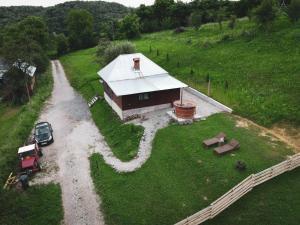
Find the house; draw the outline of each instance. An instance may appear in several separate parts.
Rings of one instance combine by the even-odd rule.
[[[105,99],[122,120],[132,116],[160,109],[172,107],[173,101],[180,99],[181,88],[187,87],[187,85],[169,75],[170,74],[141,53],[136,53],[134,54],[130,54],[120,55],[97,73],[99,75],[104,88],[104,95]]]

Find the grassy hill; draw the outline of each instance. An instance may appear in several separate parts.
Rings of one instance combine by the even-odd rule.
[[[187,126],[172,125],[159,131],[154,139],[151,157],[142,168],[133,173],[119,174],[106,164],[98,153],[91,156],[91,172],[96,189],[101,197],[103,210],[107,224],[145,224],[173,224],[205,207],[248,175],[264,169],[285,159],[286,155],[293,154],[285,145],[271,138],[261,136],[258,128],[238,128],[236,118],[230,115],[215,115],[206,120]],[[190,29],[180,35],[169,31],[144,35],[141,39],[134,41],[138,49],[178,78],[205,92],[206,88],[206,77],[209,72],[212,79],[212,96],[234,108],[236,112],[265,125],[271,125],[283,120],[295,125],[299,125],[299,67],[297,63],[300,52],[296,41],[300,30],[299,25],[292,25],[282,19],[275,23],[274,31],[268,34],[254,29],[254,24],[246,20],[239,21],[236,30],[223,29],[222,33],[216,24],[205,25],[198,31]],[[300,168],[256,188],[253,192],[243,198],[216,218],[205,224],[259,224],[263,225],[298,224],[300,203],[298,195]],[[95,58],[96,48],[71,53],[61,58],[72,85],[88,100],[96,93],[102,94],[103,90],[97,79],[97,72],[101,67]],[[140,136],[134,129],[130,135],[130,145],[124,144],[129,130],[123,125],[104,101],[95,104],[91,110],[95,121],[117,158],[127,153],[132,149],[136,149]],[[227,133],[229,137],[239,139],[242,148],[232,154],[218,157],[209,150],[203,148],[200,141],[221,131]],[[237,160],[244,160],[247,165],[247,170],[241,173],[235,170],[234,166]],[[224,88],[227,80],[228,88]]]
[[[237,27],[233,30],[229,29],[225,23],[221,32],[217,24],[208,24],[203,26],[197,31],[190,29],[183,33],[176,34],[172,31],[167,31],[145,35],[139,40],[135,41],[138,51],[142,52],[179,79],[206,93],[207,89],[207,75],[211,76],[212,97],[233,108],[236,113],[253,120],[263,125],[267,126],[284,121],[288,122],[296,126],[300,126],[300,68],[299,64],[300,52],[300,24],[292,24],[283,17],[274,24],[273,32],[268,33],[256,30],[254,23],[245,19],[237,21]]]

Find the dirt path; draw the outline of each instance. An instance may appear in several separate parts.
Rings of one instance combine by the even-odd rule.
[[[272,139],[276,138],[278,140],[284,143],[290,147],[295,153],[299,153],[300,151],[300,134],[299,129],[292,128],[290,127],[278,126],[276,125],[269,129],[265,127],[263,127],[245,118],[235,115],[236,119],[237,119],[236,124],[237,127],[242,127],[247,128],[250,126],[257,128],[260,130],[260,135],[263,136],[267,136],[271,138]]]
[[[98,196],[95,192],[93,183],[90,174],[90,166],[88,158],[92,152],[91,145],[93,145],[98,137],[98,131],[92,119],[87,105],[80,95],[77,94],[70,85],[59,61],[53,61],[52,66],[54,81],[54,87],[51,99],[47,102],[46,106],[41,115],[39,121],[47,121],[51,123],[54,131],[54,136],[55,142],[50,146],[43,148],[44,155],[42,164],[44,164],[46,169],[45,173],[38,174],[33,183],[47,183],[51,181],[60,183],[62,190],[62,196],[64,212],[64,219],[63,223],[69,225],[83,224],[94,225],[100,225],[105,224],[99,208],[100,200]]]

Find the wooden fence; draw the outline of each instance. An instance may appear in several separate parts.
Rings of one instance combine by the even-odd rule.
[[[237,185],[222,196],[212,203],[207,207],[191,216],[175,224],[176,225],[197,225],[209,219],[213,218],[249,192],[256,186],[269,180],[281,174],[294,169],[300,166],[300,153],[290,156],[289,155],[288,159],[278,164],[260,172],[256,174],[253,174],[249,176]]]

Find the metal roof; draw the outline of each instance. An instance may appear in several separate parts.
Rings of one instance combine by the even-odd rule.
[[[20,69],[25,73],[30,76],[33,77],[35,73],[37,68],[34,66],[32,66],[25,62],[24,62],[19,65],[19,69]],[[2,79],[5,73],[8,71],[9,67],[9,66],[6,65],[3,60],[0,59],[0,79]],[[18,63],[16,62],[12,65],[18,68]]]
[[[156,91],[173,89],[187,87],[187,85],[180,81],[169,75],[167,71],[163,69],[141,53],[136,53],[132,54],[120,55],[118,57],[98,72],[98,75],[104,80],[117,96],[120,96],[133,94]],[[140,58],[140,70],[133,70],[133,58]]]
[[[27,64],[29,63],[24,62],[19,65],[18,65],[16,61],[13,65],[20,69],[21,70],[28,75],[32,77],[33,77],[37,68],[34,66]]]
[[[18,150],[18,154],[25,152],[30,151],[35,149],[35,144],[31,144],[33,145],[24,146],[19,148]]]
[[[133,94],[149,92],[165,90],[187,87],[187,85],[167,74],[163,74],[165,75],[151,76],[150,76],[142,78],[126,80],[117,81],[109,82],[108,84],[117,96],[120,96]]]

